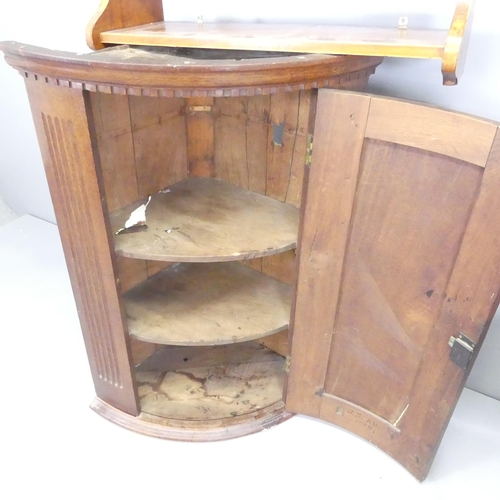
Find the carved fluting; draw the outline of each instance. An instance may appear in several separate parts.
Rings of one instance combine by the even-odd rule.
[[[337,88],[350,82],[366,79],[375,72],[375,67],[366,69],[322,80],[290,84],[267,86],[220,88],[162,88],[119,86],[92,82],[74,81],[48,77],[28,72],[22,73],[25,78],[43,81],[47,84],[87,91],[121,95],[127,95],[153,97],[165,97],[169,98],[176,97],[184,98],[197,97],[247,97],[274,94],[284,92],[296,92],[304,90],[323,88]]]
[[[77,284],[81,298],[81,306],[86,330],[99,378],[116,387],[122,388],[123,384],[120,375],[114,340],[112,334],[105,294],[102,288],[103,274],[95,247],[88,243],[94,239],[90,225],[83,225],[78,221],[91,219],[91,214],[86,203],[87,195],[78,151],[72,137],[76,141],[73,124],[70,120],[63,120],[42,113],[42,120],[53,167],[58,190],[64,200],[64,216],[72,227],[74,236],[70,242],[69,247],[74,265]],[[71,189],[68,177],[68,170],[79,179],[80,190]]]

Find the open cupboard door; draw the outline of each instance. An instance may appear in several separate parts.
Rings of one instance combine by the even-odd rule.
[[[314,146],[299,241],[299,272],[293,327],[293,338],[286,404],[288,411],[314,416],[339,425],[380,447],[421,480],[425,478],[447,424],[499,301],[500,277],[500,139],[496,125],[480,119],[402,101],[338,91],[319,90],[314,131]]]

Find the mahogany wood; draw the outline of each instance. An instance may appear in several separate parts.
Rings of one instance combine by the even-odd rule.
[[[112,214],[150,194],[190,177],[220,175],[238,186],[260,194],[270,194],[267,201],[285,205],[272,199],[277,198],[289,204],[287,210],[296,211],[300,205],[302,172],[301,167],[306,141],[305,128],[312,95],[308,89],[326,86],[361,89],[382,59],[309,55],[246,60],[206,60],[180,55],[129,48],[117,48],[82,56],[56,52],[5,42],[2,47],[9,62],[19,69],[30,87],[36,88],[35,106],[66,106],[66,96],[74,96],[85,105],[83,114],[70,104],[66,113],[79,122],[79,129],[86,128],[81,146],[79,134],[69,136],[71,129],[64,130],[65,147],[83,148],[80,157],[89,160],[60,174],[59,180],[71,175],[77,202],[90,195],[90,204],[73,216],[71,224],[59,224],[65,240],[72,242],[64,245],[71,261],[74,251],[85,261],[84,271],[79,271],[76,293],[87,293],[87,287],[105,288],[105,296],[99,295],[82,313],[82,324],[88,338],[85,322],[101,321],[101,309],[107,307],[108,320],[113,322],[113,328],[104,330],[117,342],[110,352],[107,343],[100,351],[89,351],[92,367],[111,355],[127,370],[134,404],[121,406],[97,383],[96,410],[120,424],[149,434],[178,439],[219,439],[257,431],[289,417],[281,402],[242,417],[210,421],[191,427],[184,421],[149,416],[129,417],[116,407],[137,415],[137,399],[131,367],[156,353],[158,346],[129,340],[121,311],[122,293],[149,279],[171,263],[161,260],[131,259],[114,255],[108,225],[108,202]],[[290,251],[254,260],[251,266],[286,283],[295,282],[295,253]],[[62,200],[55,204],[59,219],[64,220],[74,201],[65,193],[60,194],[61,184],[51,180],[53,196]],[[284,356],[289,352],[283,332],[264,341],[273,349]],[[240,154],[236,148],[240,143],[246,150],[241,163],[226,159]],[[97,266],[106,266],[106,258],[108,263],[105,279],[95,280]],[[274,94],[296,92],[296,96],[284,99],[276,98]],[[106,334],[99,334],[101,344],[108,341]],[[102,402],[103,398],[115,405],[115,409]],[[268,217],[262,216],[260,225],[268,223]],[[86,175],[83,185],[77,175]],[[282,135],[274,133],[282,124]],[[63,160],[57,168],[68,168]],[[192,178],[189,182],[211,180]],[[222,163],[218,170],[217,157]]]
[[[293,416],[284,410],[284,403],[281,401],[248,415],[244,415],[222,419],[203,421],[190,421],[175,419],[166,419],[162,417],[157,417],[142,412],[138,417],[133,417],[96,398],[91,405],[92,409],[108,420],[130,430],[154,437],[183,441],[204,442],[230,439],[255,433],[266,429],[270,429]]]
[[[480,345],[497,306],[500,287],[500,253],[496,228],[500,223],[495,191],[500,187],[499,136],[493,124],[455,114],[435,109],[400,114],[397,121],[393,110],[402,103],[370,96],[322,91],[318,101],[313,155],[301,239],[299,275],[287,400],[287,410],[314,415],[346,428],[384,449],[422,481],[426,475],[472,363],[466,371],[449,360],[449,337],[464,333]],[[382,122],[386,106],[389,125],[384,124],[385,138],[397,137],[416,120],[417,138],[423,115],[429,122],[427,144],[439,144],[439,148],[414,147],[369,138],[372,111],[379,126]],[[332,136],[356,143],[351,163],[332,150]],[[460,135],[467,144],[456,144],[456,130],[448,124],[460,123]],[[314,207],[322,207],[321,217],[313,218]],[[324,196],[327,188],[339,194],[334,198]],[[303,353],[305,345],[317,347]],[[326,174],[332,183],[324,186]],[[474,159],[479,165],[464,161]]]
[[[312,168],[308,182],[308,194],[303,214],[299,268],[291,357],[294,361],[294,369],[288,381],[287,407],[292,411],[319,417],[321,404],[320,392],[324,384],[328,359],[324,353],[329,352],[331,335],[327,325],[333,325],[341,284],[341,274],[345,249],[349,234],[349,223],[352,212],[358,175],[359,163],[370,99],[361,95],[355,102],[346,93],[321,93],[318,99],[316,122],[314,132],[315,137],[336,138],[335,141],[327,139],[314,145],[314,154]],[[319,232],[319,221],[328,221],[328,229]],[[330,167],[334,161],[337,168]],[[317,169],[315,165],[326,165]]]
[[[88,98],[82,91],[49,86],[42,82],[28,80],[27,88],[40,146],[53,201],[90,363],[97,396],[117,408],[132,415],[139,414],[135,379],[131,370],[130,346],[117,289],[114,253],[108,223],[105,217],[106,209],[99,162],[94,141],[93,125]]]
[[[229,97],[263,95],[324,87],[336,87],[347,85],[351,88],[360,83],[365,85],[368,78],[382,61],[381,57],[348,57],[313,54],[284,57],[237,59],[214,59],[200,58],[174,54],[166,49],[157,51],[128,47],[118,47],[89,54],[77,54],[50,50],[13,42],[1,42],[0,47],[8,63],[17,69],[27,78],[44,80],[48,84],[113,94],[158,97]]]
[[[497,128],[495,124],[472,116],[461,115],[443,110],[439,113],[439,121],[436,121],[436,109],[429,106],[425,106],[403,101],[372,98],[369,117],[366,127],[366,137],[427,150],[484,167],[487,161],[491,144]],[[412,117],[407,121],[402,121],[402,117]]]

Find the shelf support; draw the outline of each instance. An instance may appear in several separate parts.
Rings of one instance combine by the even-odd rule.
[[[86,31],[86,35],[87,45],[94,50],[98,50],[105,47],[101,40],[101,32],[108,30],[124,28],[136,26],[164,20],[162,0],[102,0],[98,10],[87,26]]]
[[[449,32],[444,50],[442,61],[442,66],[443,84],[449,86],[456,85],[463,72],[470,36],[473,18],[473,8],[476,0],[458,2]]]

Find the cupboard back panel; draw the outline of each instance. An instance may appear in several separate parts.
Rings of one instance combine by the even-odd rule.
[[[281,93],[264,96],[229,98],[216,98],[214,105],[214,173],[215,177],[292,205],[299,208],[301,200],[308,125],[312,90],[296,92]],[[295,251],[290,251],[244,263],[263,273],[290,284],[295,280]]]
[[[114,212],[138,200],[186,178],[188,170],[187,161],[186,129],[184,111],[184,99],[168,99],[148,97],[139,97],[91,92],[90,96],[103,179],[109,213]],[[152,262],[143,260],[118,258],[118,272],[123,293],[170,265],[168,263]]]

